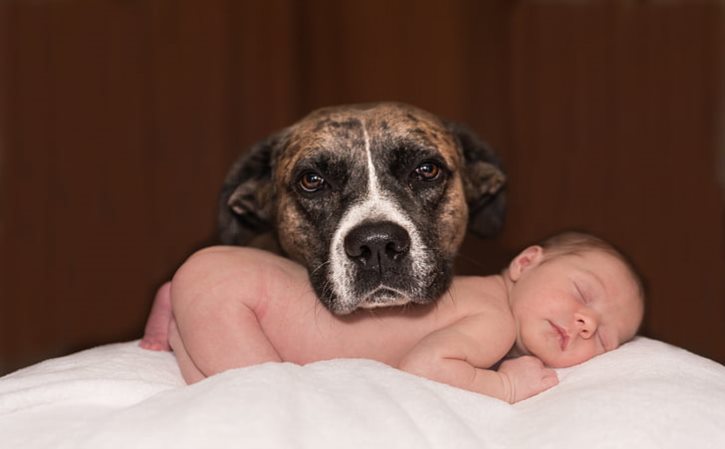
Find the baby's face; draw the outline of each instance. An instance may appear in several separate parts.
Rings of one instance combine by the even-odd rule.
[[[625,265],[618,258],[599,250],[591,250],[580,254],[560,255],[545,259],[541,253],[524,260],[524,265],[513,283],[510,293],[511,308],[517,323],[517,346],[522,352],[535,355],[550,367],[564,367],[578,364],[604,352],[614,349],[634,336],[642,319],[643,307],[638,285]]]

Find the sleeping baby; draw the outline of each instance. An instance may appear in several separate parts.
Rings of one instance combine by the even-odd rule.
[[[434,304],[360,310],[345,316],[333,315],[318,302],[303,266],[270,253],[246,247],[211,247],[193,254],[158,292],[141,347],[160,350],[172,348],[185,381],[189,384],[229,369],[274,361],[301,364],[336,358],[369,358],[408,372],[513,403],[541,392],[559,383],[554,368],[571,366],[618,347],[635,336],[643,317],[644,303],[641,281],[627,260],[611,245],[589,234],[566,232],[521,251],[500,275],[456,277],[447,293]]]

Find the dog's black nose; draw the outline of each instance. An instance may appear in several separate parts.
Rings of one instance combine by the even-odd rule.
[[[348,257],[364,268],[375,270],[382,270],[398,263],[410,250],[410,238],[407,231],[397,224],[390,222],[378,222],[362,224],[352,229],[345,238],[344,243],[345,250]]]

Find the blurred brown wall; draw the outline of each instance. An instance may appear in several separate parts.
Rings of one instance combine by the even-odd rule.
[[[342,2],[334,0],[184,1],[144,0],[26,0],[0,4],[0,372],[93,345],[139,337],[155,289],[191,251],[213,241],[216,194],[231,160],[250,144],[318,106],[359,101],[398,100],[413,103],[445,117],[467,123],[498,150],[509,174],[509,212],[504,233],[492,242],[467,238],[459,263],[460,273],[492,273],[524,245],[563,228],[589,229],[628,251],[646,277],[650,292],[644,333],[725,363],[725,221],[723,193],[718,184],[718,165],[724,158],[725,7],[718,1],[446,1],[390,1]]]

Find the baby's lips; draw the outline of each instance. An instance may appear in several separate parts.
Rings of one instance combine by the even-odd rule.
[[[561,351],[565,351],[569,344],[570,338],[567,332],[562,328],[554,323],[550,321],[551,325],[559,336],[560,345]]]

